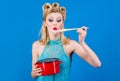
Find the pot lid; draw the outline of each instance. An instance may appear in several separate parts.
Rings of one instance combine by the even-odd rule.
[[[58,61],[58,58],[45,58],[47,59],[38,60],[37,64],[38,63],[42,63],[49,62],[53,62]]]

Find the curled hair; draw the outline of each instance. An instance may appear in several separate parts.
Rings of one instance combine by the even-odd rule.
[[[48,14],[53,13],[61,13],[62,17],[63,17],[63,21],[65,21],[66,15],[66,11],[65,7],[59,7],[61,6],[57,3],[49,4],[51,3],[46,3],[42,6],[43,12],[43,21],[45,21]],[[40,41],[43,45],[47,43],[49,41],[49,37],[47,27],[45,27],[44,22],[41,29],[42,37]],[[66,37],[65,37],[63,33],[61,33],[61,39],[63,44],[68,44],[70,39]]]
[[[50,12],[51,8],[52,8],[50,3],[47,3],[43,5],[42,8],[44,12],[44,13],[49,12]]]
[[[62,14],[63,18],[64,21],[66,17],[66,11],[65,7],[61,7],[60,8],[59,3],[55,3],[51,4],[50,3],[46,3],[42,6],[43,12],[43,19],[45,20],[47,15],[50,13],[55,12],[56,13],[57,12]]]

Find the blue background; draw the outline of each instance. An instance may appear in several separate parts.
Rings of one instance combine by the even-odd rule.
[[[75,54],[74,53],[73,58],[71,72],[71,81],[120,81],[120,46],[120,42],[119,44],[120,38],[119,34],[120,26],[120,17],[119,0],[5,0],[1,2],[0,3],[0,81],[34,81],[36,80],[31,78],[31,62],[32,56],[31,51],[33,42],[39,39],[39,38],[38,34],[42,24],[42,8],[41,8],[44,3],[48,2],[52,3],[53,2],[59,2],[59,4],[66,7],[67,11],[67,17],[65,23],[65,27],[67,28],[76,27],[80,27],[84,25],[89,27],[88,34],[86,38],[86,42],[96,53],[100,59],[102,63],[102,64],[101,68],[95,68],[91,66],[80,58]],[[66,32],[65,35],[70,37],[72,39],[78,41],[78,34],[74,31],[70,31],[72,32]]]

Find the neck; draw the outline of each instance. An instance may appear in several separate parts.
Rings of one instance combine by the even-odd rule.
[[[58,40],[56,39],[60,38],[60,34],[52,35],[50,34],[49,36],[50,40]]]

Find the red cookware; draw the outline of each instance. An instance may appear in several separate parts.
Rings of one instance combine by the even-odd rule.
[[[60,59],[54,58],[46,58],[48,59],[44,59],[40,60],[36,63],[39,69],[39,66],[42,70],[42,76],[52,75],[55,74],[59,73],[60,69],[59,63],[60,65],[61,63],[62,62],[58,60]]]

